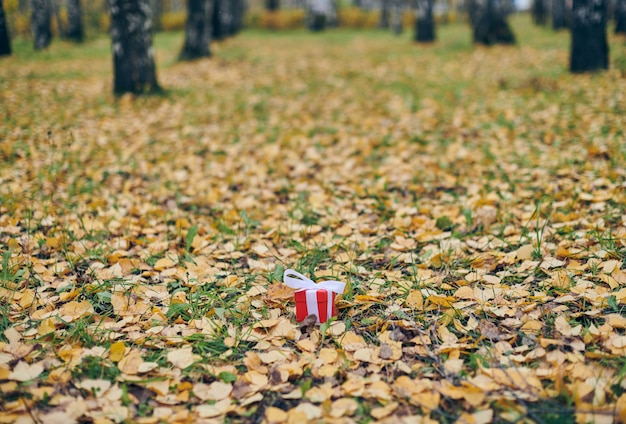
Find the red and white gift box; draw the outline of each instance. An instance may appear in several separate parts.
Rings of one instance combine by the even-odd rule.
[[[289,269],[284,272],[284,283],[290,287],[299,290],[294,293],[296,304],[296,320],[300,322],[310,315],[316,315],[318,323],[324,323],[331,317],[337,315],[337,309],[335,303],[336,296],[344,291],[345,287],[345,283],[331,280],[316,283],[294,270]]]

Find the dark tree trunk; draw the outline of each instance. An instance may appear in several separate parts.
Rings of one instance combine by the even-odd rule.
[[[226,16],[224,17],[228,20],[225,23],[226,36],[229,37],[236,35],[235,22],[235,18],[237,11],[237,0],[229,0],[224,2],[226,12]]]
[[[390,26],[393,34],[398,35],[402,33],[403,29],[402,15],[403,13],[403,5],[402,0],[391,0],[390,21]]]
[[[380,17],[379,23],[379,27],[384,29],[389,28],[390,24],[390,0],[381,0]]]
[[[615,7],[615,33],[626,34],[626,0],[617,0]]]
[[[507,21],[508,5],[501,0],[476,0],[473,2],[474,12],[473,39],[475,43],[487,45],[500,44],[515,44],[515,37]]]
[[[332,12],[332,5],[330,0],[311,0],[308,8],[307,15],[308,28],[315,32],[324,30],[327,27],[328,19]]]
[[[3,1],[0,0],[0,56],[6,56],[11,55],[11,47],[9,34],[7,26],[6,17],[4,11],[3,5]]]
[[[84,30],[82,22],[82,14],[80,0],[67,0],[67,9],[68,23],[66,32],[65,37],[71,40],[78,42],[82,42],[84,39]]]
[[[574,0],[573,5],[571,30],[572,38],[570,60],[570,71],[574,73],[608,69],[609,63],[609,51],[606,31],[607,15],[607,7],[606,0]]]
[[[416,24],[415,41],[420,42],[431,42],[435,41],[435,23],[433,13],[434,0],[417,0],[417,15],[415,23]]]
[[[235,34],[239,33],[243,27],[243,23],[246,7],[245,0],[233,0],[233,14],[232,33]]]
[[[213,7],[212,0],[187,0],[187,17],[185,29],[185,43],[180,55],[180,60],[190,60],[204,57],[208,57],[211,55],[209,46],[211,38],[211,26]]]
[[[51,41],[52,36],[51,29],[51,6],[49,0],[31,0],[31,24],[33,35],[35,50],[41,50],[47,48]]]
[[[533,22],[537,25],[545,26],[548,22],[548,14],[546,0],[534,0],[532,6],[531,12],[532,14]]]
[[[157,81],[152,42],[152,18],[149,0],[108,0],[111,19],[111,31],[114,66],[114,90],[115,94],[132,93],[140,94],[142,93],[160,91]]]
[[[276,11],[280,9],[280,1],[278,0],[266,0],[265,2],[266,10],[271,11]]]
[[[229,0],[214,0],[212,23],[212,37],[216,40],[221,40],[231,35],[232,20],[231,6],[233,1]]]
[[[565,0],[552,0],[552,26],[554,30],[557,30],[565,28],[568,26],[567,24],[566,5]]]

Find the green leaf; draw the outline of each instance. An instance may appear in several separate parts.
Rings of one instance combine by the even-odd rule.
[[[607,298],[607,303],[610,308],[616,311],[619,309],[616,296],[614,295],[612,295]]]
[[[237,375],[233,373],[229,372],[223,371],[218,376],[219,379],[226,383],[231,383],[236,381],[237,379]]]
[[[195,225],[191,227],[190,227],[186,235],[186,250],[189,251],[191,250],[191,246],[195,237],[198,233],[198,227],[199,226]]]

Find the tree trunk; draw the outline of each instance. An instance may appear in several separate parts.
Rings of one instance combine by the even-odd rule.
[[[389,28],[390,24],[390,0],[381,0],[380,17],[379,23],[379,27],[384,29]]]
[[[84,39],[84,30],[82,22],[82,16],[80,0],[67,0],[67,14],[68,20],[67,29],[65,33],[65,37],[71,40],[78,42],[82,42]]]
[[[475,0],[473,3],[475,10],[473,33],[473,39],[475,43],[487,45],[500,44],[515,44],[515,37],[507,21],[508,5],[501,0]]]
[[[213,7],[212,0],[187,0],[187,17],[185,29],[185,43],[180,55],[180,60],[190,60],[205,57],[209,57],[211,54],[209,46],[211,38],[211,26]]]
[[[308,9],[307,17],[308,25],[309,29],[313,31],[321,31],[325,29],[328,21],[328,18],[332,12],[332,5],[330,0],[311,0]]]
[[[615,7],[615,33],[626,34],[626,0],[617,0]]]
[[[429,42],[435,42],[435,23],[433,13],[434,0],[417,0],[417,15],[415,23],[416,25],[415,41],[424,43]]]
[[[559,30],[567,27],[566,5],[565,0],[552,0],[552,26],[554,30]]]
[[[0,0],[0,56],[6,56],[11,55],[11,47],[9,34],[5,15],[3,6],[3,2],[4,1]]]
[[[221,40],[231,35],[232,21],[233,21],[231,12],[232,0],[214,0],[212,22],[212,37],[216,40]]]
[[[398,35],[402,34],[403,28],[403,24],[402,20],[403,8],[402,0],[391,0],[390,21],[390,26],[393,34]]]
[[[271,11],[276,11],[280,9],[280,1],[278,0],[266,0],[265,2],[266,10]]]
[[[47,48],[51,41],[52,36],[51,29],[51,6],[49,0],[31,0],[31,24],[33,35],[35,50],[41,50]]]
[[[153,19],[153,27],[154,31],[158,31],[162,30],[161,21],[164,10],[164,0],[151,0],[152,13]]]
[[[149,0],[108,0],[111,20],[111,31],[114,66],[114,93],[118,94],[129,93],[141,94],[142,93],[160,91],[157,81],[152,42],[152,18]]]
[[[570,60],[570,71],[574,73],[608,69],[609,63],[609,50],[606,31],[607,16],[606,18],[607,9],[606,0],[574,0],[573,5],[571,30],[572,38]]]
[[[547,25],[548,20],[546,0],[534,0],[532,6],[531,12],[532,14],[533,22],[537,25],[543,26]]]
[[[233,35],[238,33],[242,30],[243,26],[243,22],[246,8],[245,0],[233,0],[233,16],[232,31]]]

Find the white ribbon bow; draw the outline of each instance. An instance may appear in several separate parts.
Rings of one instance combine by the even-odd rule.
[[[284,270],[283,280],[285,284],[291,288],[301,290],[309,290],[322,289],[339,294],[343,293],[347,284],[339,281],[329,280],[316,283],[298,272],[291,269]],[[327,317],[329,318],[332,316],[333,304],[332,296],[329,296],[327,307]],[[315,310],[317,310],[316,306]]]

